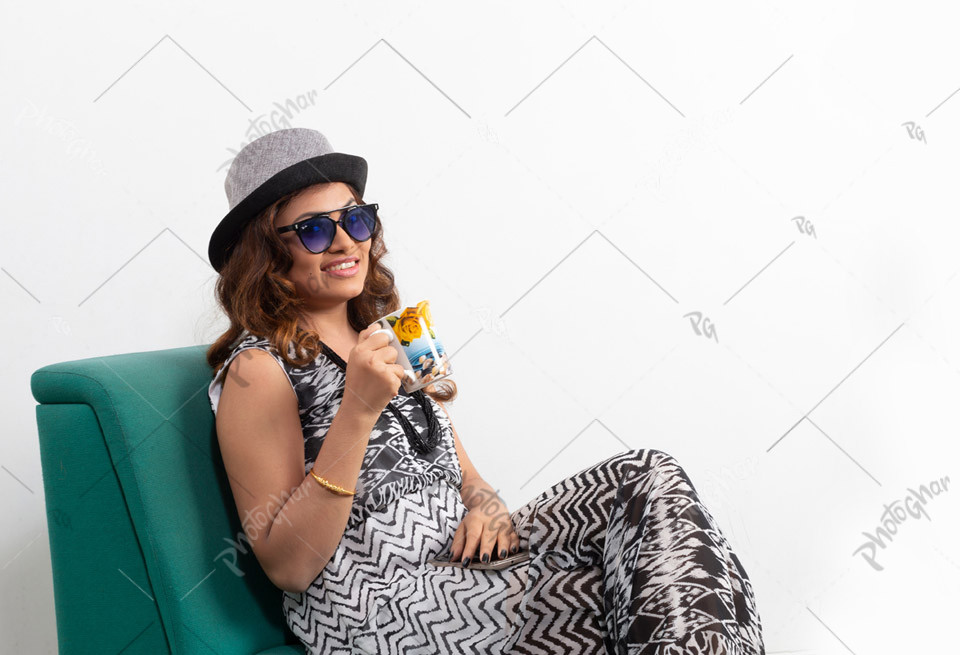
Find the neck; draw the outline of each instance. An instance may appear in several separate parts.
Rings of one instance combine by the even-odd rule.
[[[315,331],[324,342],[333,341],[356,336],[357,332],[350,326],[347,314],[347,302],[341,302],[329,308],[317,309],[310,309],[305,312],[302,321],[302,326],[306,329]]]

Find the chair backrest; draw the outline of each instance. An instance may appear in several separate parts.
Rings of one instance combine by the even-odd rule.
[[[207,391],[212,373],[205,359],[206,345],[93,358],[48,365],[32,373],[31,390],[38,404],[37,414],[52,563],[60,653],[194,653],[247,654],[298,641],[287,628],[282,615],[282,592],[267,579],[245,538],[222,463]]]

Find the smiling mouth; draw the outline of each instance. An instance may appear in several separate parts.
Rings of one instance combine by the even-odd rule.
[[[359,260],[354,260],[349,262],[344,262],[340,264],[323,268],[321,270],[325,272],[344,270],[349,270],[355,267],[359,266]]]

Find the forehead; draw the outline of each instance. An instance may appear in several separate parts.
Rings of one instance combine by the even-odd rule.
[[[332,211],[354,202],[354,198],[348,185],[341,182],[332,182],[311,186],[287,204],[278,215],[275,222],[278,228],[295,222],[303,214],[309,212],[323,212]]]

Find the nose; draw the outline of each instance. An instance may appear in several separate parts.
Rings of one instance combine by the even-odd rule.
[[[336,230],[333,241],[329,250],[344,251],[349,249],[354,242],[350,236],[338,220]]]

